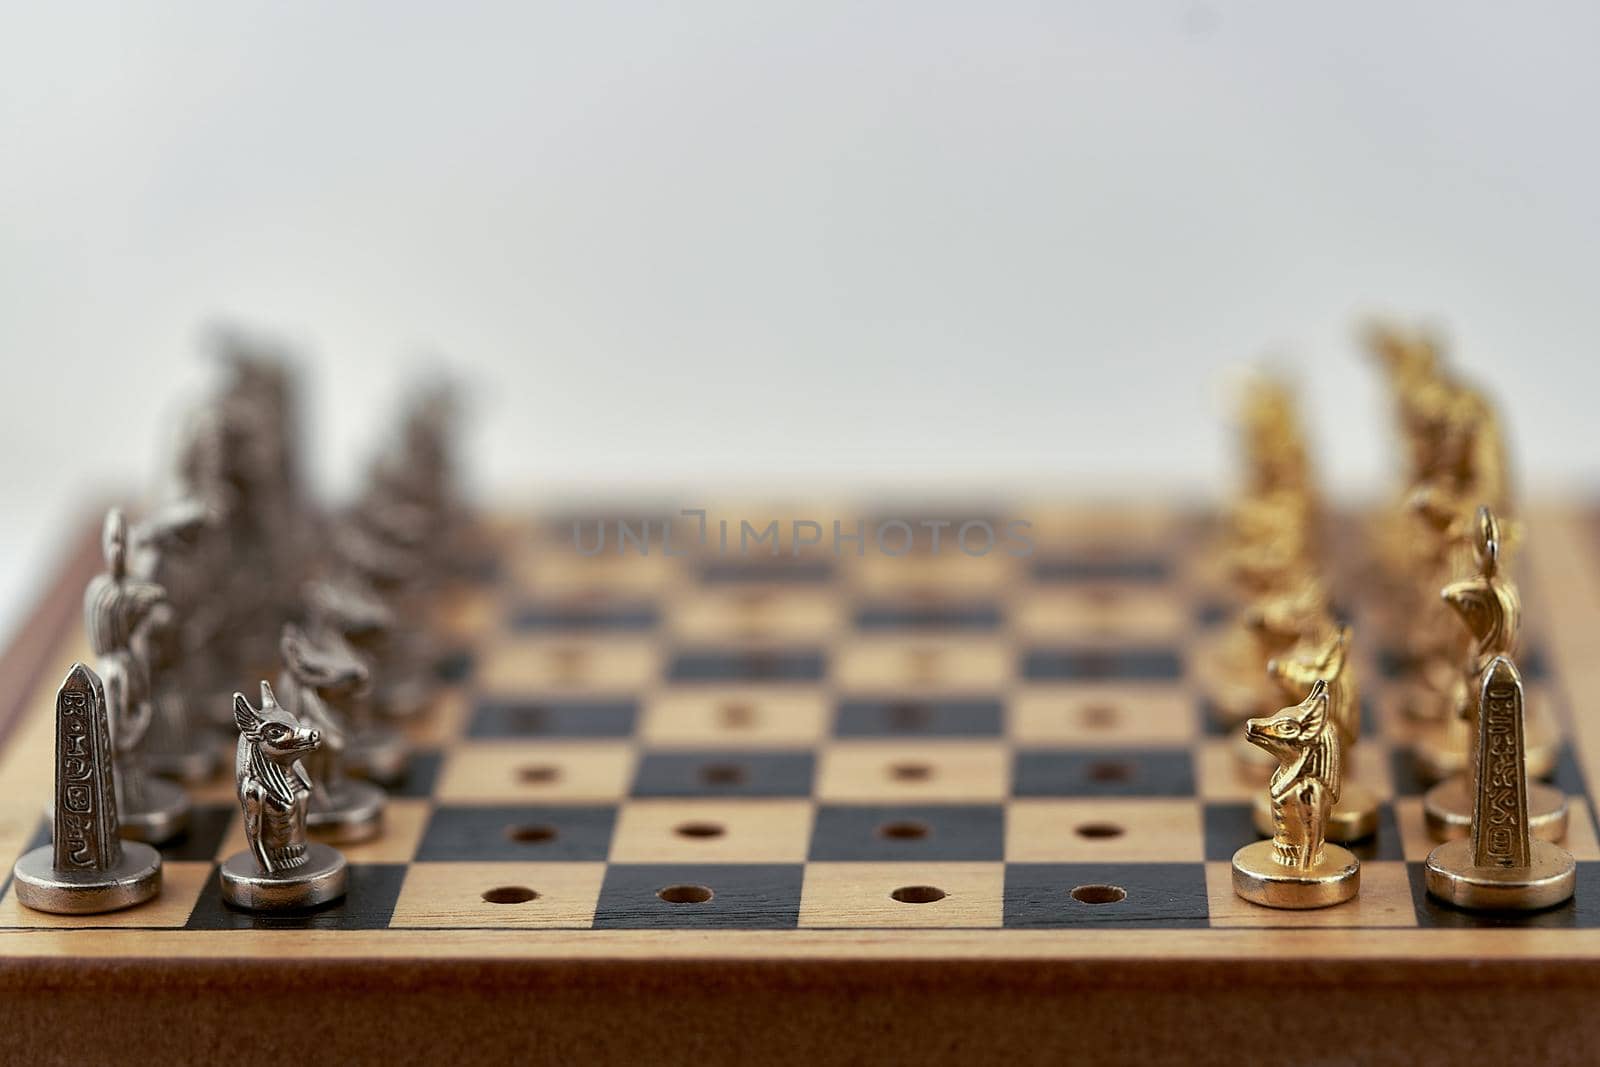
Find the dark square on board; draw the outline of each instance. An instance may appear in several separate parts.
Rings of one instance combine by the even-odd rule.
[[[802,865],[749,864],[662,865],[612,864],[607,870],[593,924],[595,929],[793,929],[797,926],[804,869]]]

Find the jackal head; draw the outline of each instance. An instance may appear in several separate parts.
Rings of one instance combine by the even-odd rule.
[[[305,727],[288,711],[279,706],[269,683],[262,681],[261,686],[261,709],[254,708],[243,694],[234,693],[234,717],[242,738],[253,751],[269,762],[287,767],[321,744],[321,736],[317,730]]]
[[[1329,704],[1326,680],[1319,679],[1313,685],[1306,699],[1298,705],[1282,709],[1275,716],[1249,719],[1246,724],[1246,736],[1250,742],[1275,756],[1282,765],[1289,766],[1300,760],[1304,753],[1322,744],[1329,731]]]
[[[1291,649],[1301,638],[1316,632],[1326,621],[1327,613],[1326,598],[1320,584],[1314,580],[1307,580],[1287,592],[1258,600],[1246,610],[1243,617],[1245,624],[1272,656]]]
[[[327,700],[356,693],[365,688],[369,672],[342,641],[334,640],[315,642],[297,625],[289,623],[284,626],[280,640],[280,651],[287,671],[297,683],[316,692]]]

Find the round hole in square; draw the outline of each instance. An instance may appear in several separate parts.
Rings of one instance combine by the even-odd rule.
[[[1087,839],[1096,840],[1113,839],[1121,836],[1125,833],[1124,828],[1114,823],[1104,822],[1091,822],[1075,826],[1075,833],[1079,836]]]
[[[707,839],[720,837],[725,834],[725,827],[718,823],[703,821],[685,822],[677,826],[674,831],[679,836],[698,839]]]
[[[1084,726],[1093,729],[1107,729],[1116,725],[1119,715],[1116,706],[1105,703],[1095,703],[1084,706],[1080,712],[1080,718]]]
[[[657,897],[665,902],[673,904],[695,904],[706,903],[713,899],[714,893],[709,887],[689,884],[681,884],[664,887],[656,892]]]
[[[926,838],[929,833],[929,828],[926,824],[913,820],[898,820],[883,824],[878,829],[879,836],[890,840],[918,840]]]
[[[525,784],[538,785],[549,784],[558,781],[561,775],[560,768],[553,764],[530,764],[518,768],[516,772],[517,779]]]
[[[703,766],[700,771],[700,777],[704,784],[722,786],[732,786],[744,783],[748,777],[745,768],[737,764],[723,763],[714,763]]]
[[[558,832],[555,827],[541,824],[526,824],[507,827],[507,836],[513,841],[525,844],[542,844],[557,840]]]
[[[910,904],[922,904],[931,903],[944,899],[947,894],[942,889],[932,886],[920,885],[898,887],[889,895],[898,902]]]
[[[1075,887],[1070,892],[1071,898],[1077,902],[1093,905],[1099,905],[1119,903],[1127,898],[1126,890],[1118,886],[1099,884],[1089,884]]]
[[[888,724],[892,729],[909,731],[925,728],[930,722],[932,715],[931,709],[924,703],[913,701],[895,701],[888,706],[887,711]]]
[[[539,894],[533,889],[523,886],[498,886],[486,890],[481,894],[483,901],[495,904],[520,904],[529,902],[538,898]]]
[[[930,779],[933,774],[933,768],[925,763],[903,762],[890,765],[888,769],[890,777],[897,781],[908,782],[921,782]]]
[[[1107,760],[1094,762],[1088,767],[1088,777],[1094,782],[1106,784],[1128,782],[1133,776],[1133,767],[1124,762]]]
[[[755,725],[757,717],[755,708],[748,703],[736,702],[730,702],[721,706],[719,714],[721,723],[725,728],[738,729],[750,728]]]

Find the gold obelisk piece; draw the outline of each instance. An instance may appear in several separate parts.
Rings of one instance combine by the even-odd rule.
[[[1528,786],[1523,741],[1523,686],[1520,674],[1511,659],[1499,655],[1483,671],[1478,710],[1478,765],[1470,839],[1448,841],[1432,850],[1426,864],[1425,882],[1428,893],[1459,908],[1484,911],[1535,910],[1556,906],[1573,896],[1577,869],[1572,855],[1558,845],[1532,836],[1528,818]]]
[[[1477,772],[1477,716],[1481,701],[1477,691],[1486,670],[1497,657],[1514,657],[1519,639],[1522,609],[1518,589],[1503,573],[1504,539],[1500,522],[1490,507],[1478,508],[1472,543],[1477,573],[1445,585],[1440,595],[1471,640],[1471,653],[1463,658],[1456,687],[1459,694],[1454,718],[1445,726],[1460,744],[1461,769],[1426,792],[1423,803],[1426,826],[1434,840],[1444,841],[1465,837],[1470,832],[1476,801],[1473,786]],[[1532,836],[1559,842],[1565,837],[1568,820],[1568,800],[1562,790],[1531,780],[1525,788],[1526,818]],[[1535,760],[1534,750],[1553,752],[1554,746],[1535,737],[1543,732],[1523,705],[1519,744],[1525,770],[1536,777],[1546,762],[1553,763],[1553,753]]]
[[[1301,704],[1284,708],[1276,716],[1249,720],[1246,733],[1253,743],[1275,754],[1280,764],[1268,786],[1274,829],[1272,839],[1247,845],[1236,851],[1232,863],[1234,891],[1242,898],[1264,906],[1292,909],[1322,908],[1353,899],[1360,886],[1360,863],[1351,852],[1326,840],[1330,813],[1339,800],[1341,784],[1341,740],[1331,711],[1327,681],[1319,679]]]

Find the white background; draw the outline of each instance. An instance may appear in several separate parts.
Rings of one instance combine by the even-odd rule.
[[[1355,317],[1372,309],[1430,316],[1449,326],[1460,364],[1495,387],[1532,486],[1594,485],[1600,473],[1589,424],[1599,376],[1599,8],[1591,4],[954,3],[218,3],[0,5],[0,624],[16,618],[75,507],[99,489],[148,490],[165,460],[178,412],[211,376],[197,340],[217,316],[276,331],[303,345],[312,378],[310,453],[328,491],[346,487],[383,426],[407,369],[439,357],[477,382],[473,460],[486,493],[629,484],[1081,485],[1207,493],[1227,483],[1226,368],[1265,355],[1300,371],[1326,477],[1343,490],[1378,485],[1393,454],[1377,376],[1352,341]]]

